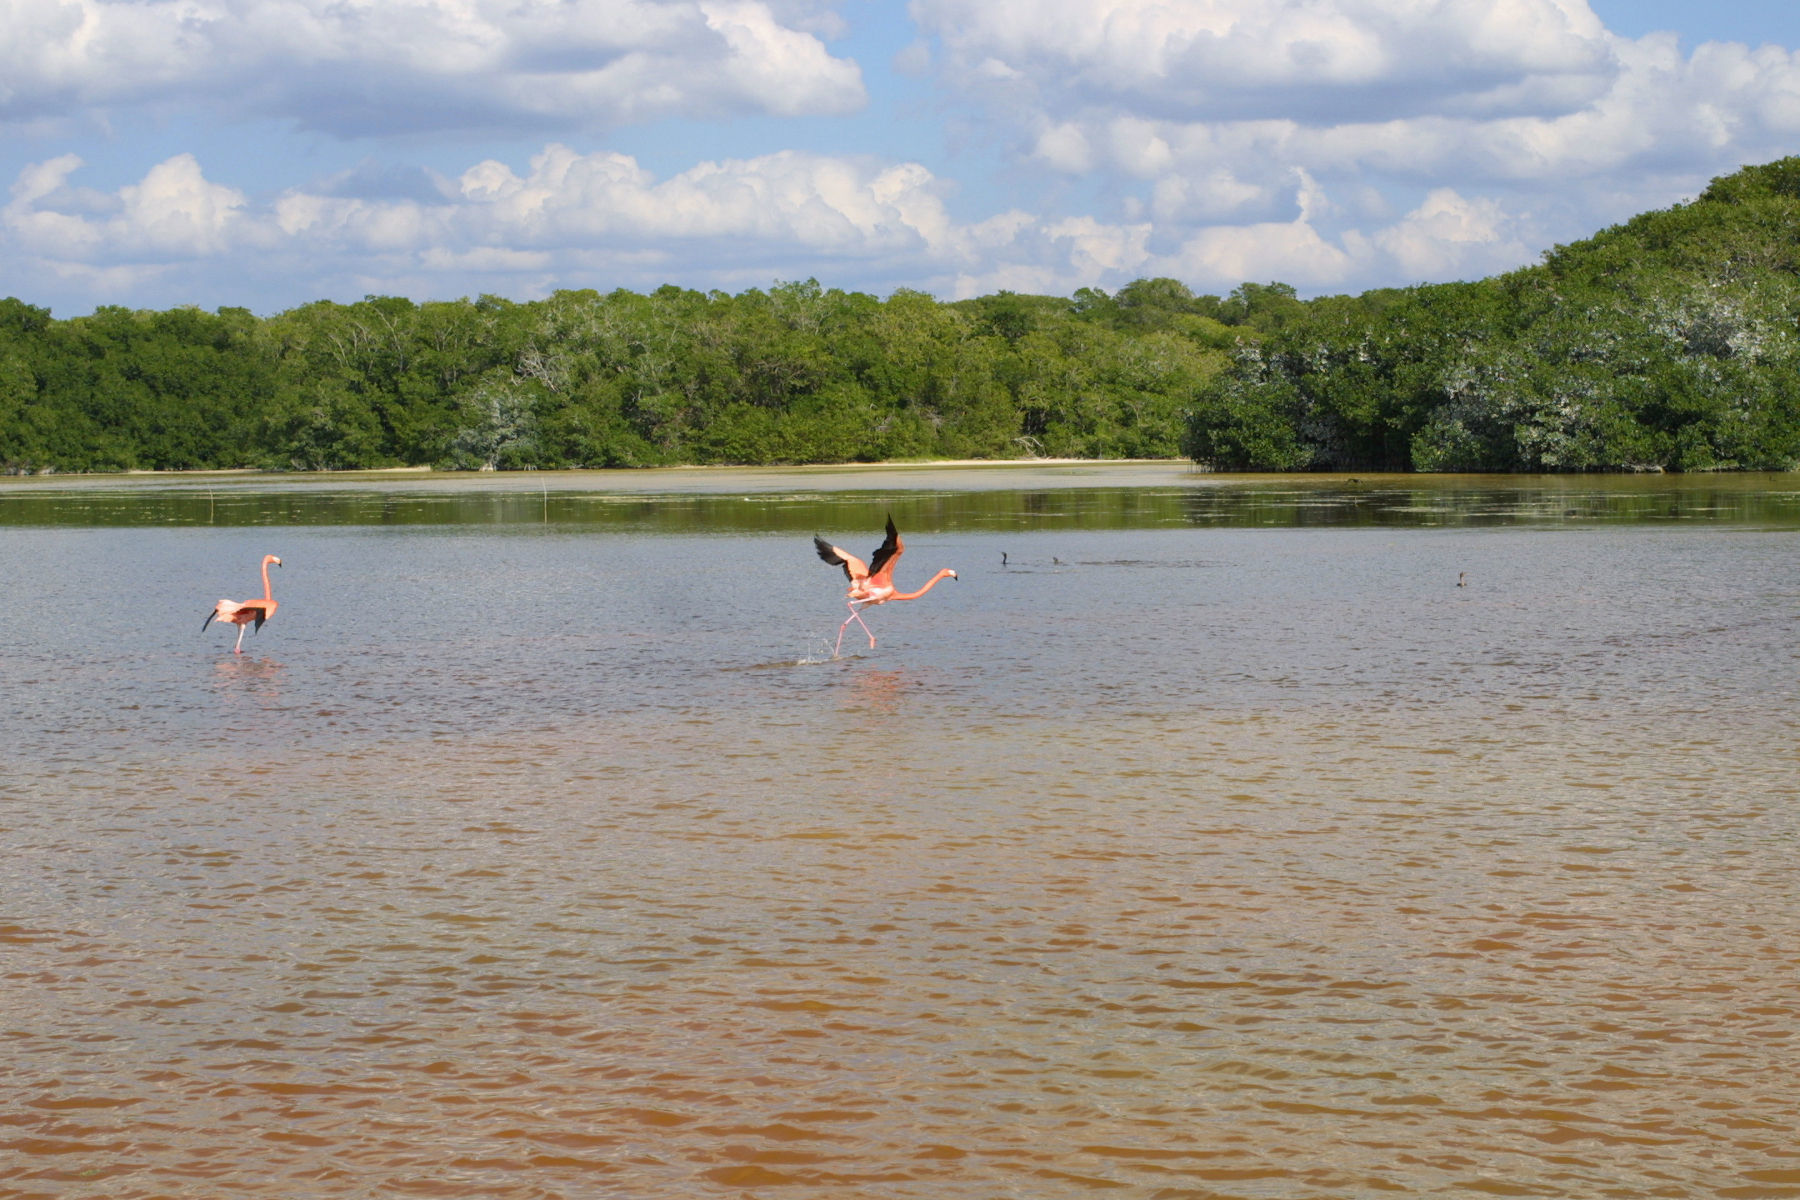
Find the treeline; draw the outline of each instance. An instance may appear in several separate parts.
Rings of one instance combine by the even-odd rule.
[[[1600,470],[1790,470],[1800,466],[1800,158],[1788,158],[1717,179],[1694,203],[1645,214],[1577,244],[1556,247],[1536,266],[1479,282],[1426,286],[1296,303],[1267,336],[1239,344],[1232,367],[1201,388],[1191,415],[1186,452],[1221,469],[1553,472]]]
[[[15,299],[0,301],[0,471],[249,468],[317,470],[421,465],[465,469],[842,462],[915,458],[1162,457],[1183,453],[1220,470],[1532,471],[1793,469],[1800,464],[1800,157],[1716,179],[1700,198],[1549,251],[1541,264],[1492,279],[1301,300],[1290,286],[1246,284],[1222,299],[1162,278],[1062,298],[1005,293],[953,303],[903,289],[885,300],[799,281],[733,295],[667,286],[652,293],[568,291],[525,304],[492,297],[420,304],[394,297],[316,303],[262,319],[243,309],[146,311],[110,308],[67,320]]]
[[[664,287],[652,293],[567,291],[527,304],[490,297],[432,304],[378,296],[354,304],[315,303],[262,320],[244,309],[147,311],[108,308],[65,321],[17,300],[0,301],[0,468],[8,471],[232,468],[335,469],[422,465],[464,469],[841,462],[912,458],[1175,457],[1197,391],[1227,365],[1239,334],[1256,334],[1267,297],[1259,287],[1203,303],[1175,281],[1152,280],[1066,299],[1002,294],[952,304],[904,290],[887,299],[823,288],[811,280],[730,295]]]

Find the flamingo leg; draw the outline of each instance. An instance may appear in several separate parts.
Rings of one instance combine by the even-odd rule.
[[[838,657],[841,652],[841,644],[843,635],[849,623],[853,620],[860,625],[868,636],[870,647],[874,647],[876,643],[874,635],[860,617],[855,600],[848,604],[850,615],[841,625],[833,657]]]
[[[234,647],[234,653],[241,654],[241,643],[244,634],[245,626],[241,624],[238,627],[238,633],[236,643]]]

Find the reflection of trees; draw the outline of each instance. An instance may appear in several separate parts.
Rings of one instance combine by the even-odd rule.
[[[558,527],[665,534],[790,533],[802,540],[817,532],[873,530],[888,511],[906,533],[1201,528],[1283,528],[1482,526],[1693,521],[1730,522],[1782,529],[1800,529],[1800,488],[1780,477],[1538,477],[1509,479],[1418,476],[1361,483],[1307,476],[1270,477],[1252,481],[1189,486],[1026,488],[1014,490],[783,493],[779,499],[737,494],[615,494],[557,487],[547,503],[545,488],[482,488],[440,484],[273,488],[252,480],[177,487],[37,487],[28,483],[0,489],[0,525],[544,525],[548,507]]]

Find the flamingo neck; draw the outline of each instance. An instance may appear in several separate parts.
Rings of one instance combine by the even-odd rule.
[[[272,600],[272,587],[268,571],[268,562],[264,561],[261,568],[262,578],[264,585],[264,595],[263,599],[266,601]]]
[[[914,592],[901,594],[897,593],[889,597],[890,600],[908,600],[922,596],[933,588],[937,583],[954,573],[950,568],[942,569],[922,587]]]

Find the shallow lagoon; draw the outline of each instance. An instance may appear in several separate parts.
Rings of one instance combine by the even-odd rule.
[[[781,1190],[842,1197],[1467,1195],[1792,1195],[1800,1009],[1790,994],[1800,917],[1789,854],[1800,832],[1800,489],[1791,477],[1492,480],[1217,477],[1161,464],[516,476],[53,479],[0,483],[0,838],[11,865],[0,881],[0,1186],[23,1196],[739,1196]],[[908,537],[902,585],[950,564],[963,579],[868,617],[880,640],[831,660],[842,579],[811,556],[812,532],[869,551],[889,510]],[[228,631],[198,629],[214,598],[252,591],[261,553],[281,553],[277,617],[234,658]]]

